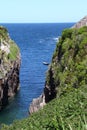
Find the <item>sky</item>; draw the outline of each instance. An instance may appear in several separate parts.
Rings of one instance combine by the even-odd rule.
[[[87,0],[0,0],[0,23],[53,23],[70,22],[77,22],[82,18],[87,15]]]

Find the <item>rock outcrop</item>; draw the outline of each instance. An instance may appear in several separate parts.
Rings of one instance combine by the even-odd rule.
[[[40,101],[40,105],[42,102],[43,106],[47,103],[53,99],[57,97],[61,97],[59,96],[63,94],[61,93],[65,93],[72,90],[72,88],[77,88],[83,85],[87,84],[87,47],[87,16],[77,23],[71,28],[70,29],[66,29],[62,32],[62,36],[60,38],[58,42],[52,58],[52,61],[49,67],[47,74],[46,79],[43,96],[40,96],[40,98],[35,99],[30,106],[29,113],[30,111],[30,114],[40,109],[41,108],[39,104],[39,99]],[[44,102],[43,104],[43,100],[46,100]],[[44,96],[44,99],[43,98]]]
[[[11,39],[6,28],[5,28],[1,26],[0,29],[0,110],[5,107],[8,103],[9,98],[15,95],[17,92],[19,88],[19,78],[20,62],[20,54],[19,49],[15,43]]]
[[[83,18],[72,27],[73,28],[80,28],[84,26],[87,26],[87,16],[86,16]]]
[[[45,101],[45,97],[43,93],[41,96],[40,94],[40,97],[33,99],[32,103],[30,104],[29,113],[32,114],[33,112],[37,112],[40,108],[44,108],[42,107],[46,104]]]

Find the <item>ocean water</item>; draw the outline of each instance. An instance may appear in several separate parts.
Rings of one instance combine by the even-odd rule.
[[[1,25],[5,26],[7,28],[11,38],[12,39],[16,42],[20,49],[21,57],[20,79],[20,89],[16,96],[12,98],[9,102],[9,104],[4,110],[0,112],[0,124],[2,123],[9,124],[13,122],[13,120],[20,119],[22,119],[28,116],[29,116],[28,113],[29,106],[33,98],[35,98],[39,96],[43,91],[45,80],[46,72],[48,68],[48,66],[43,65],[43,63],[44,61],[50,63],[51,61],[52,55],[55,49],[58,38],[60,36],[63,29],[71,27],[74,23],[46,23],[44,24],[0,24]]]

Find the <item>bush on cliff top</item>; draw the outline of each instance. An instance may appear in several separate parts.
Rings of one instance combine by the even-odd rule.
[[[7,29],[2,26],[0,26],[0,38],[4,39],[4,40],[8,39],[8,33]]]
[[[19,48],[18,47],[15,43],[15,42],[10,39],[7,29],[1,26],[0,27],[0,46],[2,46],[3,44],[3,46],[8,48],[10,52],[9,53],[9,54],[4,51],[7,51],[5,50],[2,51],[0,48],[0,55],[2,55],[2,53],[5,54],[5,59],[6,58],[10,57],[9,58],[8,60],[16,60],[17,56],[19,52]],[[7,57],[6,55],[7,54]]]

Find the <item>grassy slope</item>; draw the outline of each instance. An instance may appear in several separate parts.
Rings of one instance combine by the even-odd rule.
[[[87,126],[87,93],[87,87],[85,86],[82,87],[78,89],[71,89],[73,90],[68,93],[62,93],[59,99],[57,98],[53,100],[45,106],[43,110],[41,110],[38,112],[31,115],[30,117],[20,121],[16,121],[10,126],[5,126],[1,129],[4,130],[86,130]]]
[[[58,43],[52,59],[51,68],[53,72],[53,81],[55,85],[55,88],[57,92],[57,97],[54,99],[49,103],[41,110],[36,113],[32,114],[30,117],[20,121],[15,121],[12,125],[8,126],[3,125],[2,130],[35,130],[87,130],[87,27],[82,27],[84,28],[76,29],[68,29],[63,31],[62,36],[59,41]],[[49,70],[46,81],[47,79],[47,84],[50,85]]]

